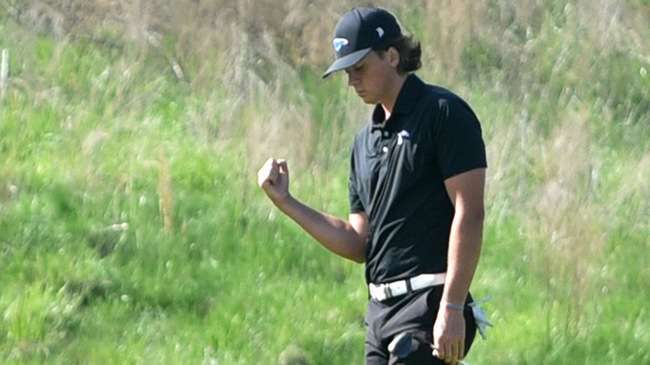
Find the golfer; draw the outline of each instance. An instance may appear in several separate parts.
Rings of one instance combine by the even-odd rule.
[[[355,137],[350,158],[349,192],[350,214],[346,221],[307,207],[289,193],[289,168],[285,160],[270,158],[258,172],[258,183],[275,205],[325,247],[336,254],[359,263],[364,263],[369,300],[365,322],[367,326],[365,357],[367,365],[404,364],[457,364],[467,354],[476,332],[476,321],[469,305],[472,301],[469,289],[479,258],[484,215],[484,188],[486,159],[479,121],[467,103],[449,90],[425,83],[412,72],[420,68],[420,44],[404,34],[395,17],[387,11],[379,8],[356,8],[343,15],[336,27],[332,44],[337,58],[322,77],[344,69],[349,84],[365,103],[374,106],[369,120]]]

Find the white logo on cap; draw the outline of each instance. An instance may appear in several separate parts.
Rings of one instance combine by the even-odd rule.
[[[349,44],[349,42],[347,39],[343,38],[335,38],[333,41],[333,46],[336,52],[339,52],[341,48]]]
[[[384,30],[380,27],[377,27],[376,30],[379,36],[379,38],[383,38],[382,37],[384,33]]]

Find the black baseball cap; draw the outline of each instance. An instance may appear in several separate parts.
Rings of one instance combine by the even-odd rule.
[[[376,50],[386,46],[391,42],[402,35],[401,29],[395,17],[389,12],[380,8],[354,8],[342,16],[336,27],[333,42],[336,58],[323,75],[324,78],[337,71],[345,69],[352,66],[361,60],[372,50]]]

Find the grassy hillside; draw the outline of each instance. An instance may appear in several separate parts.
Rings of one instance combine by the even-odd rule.
[[[9,72],[0,96],[0,364],[363,364],[364,314],[367,301],[362,267],[329,254],[269,204],[257,186],[255,172],[269,156],[289,159],[293,194],[315,208],[346,217],[349,146],[369,111],[346,86],[344,76],[323,82],[319,76],[331,58],[329,35],[339,15],[354,4],[350,1],[82,1],[5,1],[0,4],[0,49],[7,49]],[[424,67],[418,74],[427,81],[451,88],[470,102],[481,120],[488,150],[487,218],[483,254],[472,290],[476,297],[493,296],[487,307],[495,324],[487,341],[477,340],[467,360],[472,364],[650,364],[650,261],[650,3],[646,1],[461,1],[376,2],[395,11],[406,29],[423,41]]]

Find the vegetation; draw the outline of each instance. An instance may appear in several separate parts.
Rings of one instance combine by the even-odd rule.
[[[354,4],[350,1],[106,1],[5,1],[0,6],[0,49],[7,49],[9,72],[0,97],[0,362],[4,364],[363,364],[364,313],[367,299],[362,267],[329,254],[271,206],[256,185],[255,172],[269,156],[289,159],[293,194],[310,205],[342,217],[347,216],[347,172],[350,143],[369,111],[347,87],[344,75],[322,82],[320,75],[331,58],[329,35],[339,15]],[[423,42],[424,66],[419,75],[430,82],[448,87],[467,99],[481,119],[488,150],[487,218],[483,254],[472,288],[475,297],[493,296],[486,305],[495,324],[486,341],[477,340],[466,361],[472,364],[650,364],[650,264],[650,27],[650,2],[643,0],[613,1],[418,1],[377,1],[396,12],[404,27]]]

